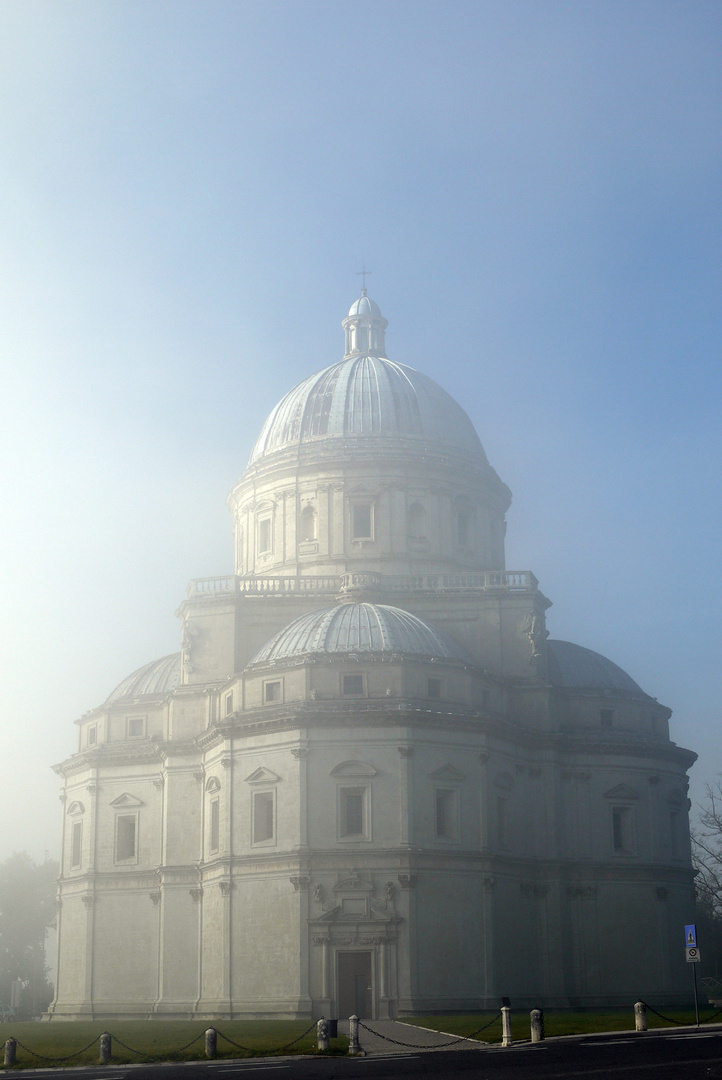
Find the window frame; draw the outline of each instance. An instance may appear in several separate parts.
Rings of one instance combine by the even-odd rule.
[[[440,785],[433,788],[433,816],[434,838],[437,842],[448,843],[458,843],[460,839],[460,794],[459,789]],[[439,830],[439,813],[440,803],[442,799],[446,805],[443,812],[446,816],[446,826],[443,832]]]
[[[257,521],[257,553],[259,556],[272,554],[273,550],[273,518],[272,514],[265,514]],[[267,536],[265,535],[267,527]]]
[[[128,813],[116,814],[114,826],[114,863],[124,865],[134,864],[138,862],[139,836],[139,814],[136,812]],[[124,855],[120,854],[120,822],[133,820],[133,849],[132,853]]]
[[[224,716],[227,717],[233,714],[234,708],[234,694],[233,689],[224,694]]]
[[[340,673],[340,697],[347,699],[359,699],[367,697],[367,681],[365,672],[351,672],[348,671]],[[346,679],[360,679],[361,690],[346,690]]]
[[[634,807],[628,804],[618,803],[610,806],[611,816],[611,830],[612,852],[615,857],[624,857],[635,856],[637,852],[636,833]]]
[[[252,848],[275,846],[277,842],[277,799],[275,787],[262,787],[264,788],[251,790],[251,844]],[[258,811],[263,799],[266,806],[270,806],[270,835],[257,838]],[[265,824],[268,825],[268,811],[265,810],[266,818]]]
[[[371,830],[371,788],[369,784],[357,783],[350,784],[346,783],[337,785],[337,833],[338,841],[342,843],[368,842],[372,839]],[[358,797],[360,801],[360,817],[361,831],[349,831],[348,801],[349,797]]]
[[[445,686],[444,685],[444,678],[437,676],[426,676],[426,696],[429,700],[438,701],[443,699]],[[431,691],[432,683],[438,691],[437,693],[432,693]]]
[[[263,704],[276,704],[283,703],[284,697],[284,691],[283,678],[278,679],[273,679],[263,680],[262,687],[262,698]],[[269,690],[278,686],[278,696],[269,696]]]
[[[98,741],[98,727],[97,722],[88,726],[86,730],[86,747],[93,747],[97,745]]]
[[[220,853],[220,796],[217,795],[209,800],[209,835],[208,846],[209,854],[214,855]]]
[[[350,520],[349,524],[350,538],[352,542],[373,542],[375,537],[375,509],[373,500],[367,499],[360,499],[350,502]],[[362,510],[368,512],[368,531],[362,530],[358,527],[360,523],[365,525],[365,521],[361,523],[357,522],[357,516]]]
[[[126,716],[126,738],[133,739],[144,738],[146,734],[147,716]],[[134,733],[131,729],[131,724],[136,724],[140,725],[140,730]]]
[[[80,869],[82,865],[82,841],[83,825],[82,820],[74,820],[71,825],[70,856],[70,870]]]

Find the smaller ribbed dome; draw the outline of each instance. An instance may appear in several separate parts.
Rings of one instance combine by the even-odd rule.
[[[383,317],[379,307],[367,294],[365,288],[360,298],[353,303],[349,309],[348,316],[351,317],[362,315],[371,315],[379,317]]]
[[[106,704],[119,701],[128,698],[132,699],[146,695],[154,695],[167,693],[173,691],[178,685],[180,677],[181,663],[181,653],[175,653],[148,664],[132,673],[118,685],[106,700]]]
[[[640,697],[647,697],[637,683],[620,667],[602,655],[576,644],[559,640],[547,640],[549,652],[549,677],[553,685],[569,688],[624,692]]]
[[[347,603],[327,610],[310,612],[297,618],[277,634],[253,657],[251,664],[272,662],[309,655],[335,655],[347,653],[391,653],[471,663],[470,659],[457,643],[409,612],[390,606],[365,603]]]

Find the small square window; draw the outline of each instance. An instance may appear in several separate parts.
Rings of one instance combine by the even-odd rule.
[[[363,674],[344,674],[342,678],[342,690],[343,696],[364,696],[364,679]]]
[[[233,710],[233,700],[234,696],[232,691],[231,691],[225,695],[225,715],[228,716],[232,714]]]
[[[273,841],[275,837],[274,818],[274,794],[271,790],[267,792],[253,792],[253,824],[252,828],[253,842],[255,844]]]
[[[127,738],[139,738],[144,736],[145,732],[145,717],[129,717],[127,720]]]
[[[269,703],[280,702],[282,699],[282,684],[280,680],[276,680],[274,681],[269,681],[264,683],[264,702]]]
[[[123,815],[116,818],[116,833],[115,858],[117,862],[128,861],[136,858],[137,850],[137,819],[136,815]]]
[[[271,521],[270,517],[260,521],[258,527],[258,544],[259,554],[267,553],[271,551],[272,543],[272,534]]]
[[[75,869],[80,867],[82,856],[82,822],[76,821],[72,826],[71,849],[71,868]]]
[[[427,697],[431,699],[437,700],[442,697],[443,682],[442,678],[430,677],[427,680]]]
[[[87,733],[86,742],[87,746],[93,746],[97,744],[97,725],[92,725],[87,729]]]
[[[339,833],[341,838],[346,838],[366,835],[366,788],[341,788],[340,793],[340,810]]]
[[[220,844],[220,820],[219,799],[216,798],[210,801],[210,830],[209,849],[211,854],[218,853]]]
[[[373,535],[373,520],[372,505],[369,503],[355,504],[351,506],[351,527],[352,539],[356,540],[365,539],[372,539]]]

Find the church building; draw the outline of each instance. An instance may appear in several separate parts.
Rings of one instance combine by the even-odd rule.
[[[63,781],[63,851],[58,903],[58,970],[50,1019],[363,1016],[497,1008],[503,995],[523,1008],[672,1002],[688,990],[681,929],[694,915],[686,772],[696,756],[669,740],[669,712],[614,663],[584,646],[548,638],[545,598],[532,571],[505,569],[505,530],[511,493],[491,466],[466,411],[430,378],[385,356],[386,319],[364,289],[344,320],[345,356],[290,390],[264,422],[246,470],[227,498],[235,535],[235,573],[192,581],[178,611],[180,650],[132,673],[78,723],[78,750],[55,769]]]

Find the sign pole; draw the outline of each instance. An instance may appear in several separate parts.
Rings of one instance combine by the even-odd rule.
[[[696,964],[692,964],[693,975],[694,995],[696,1026],[700,1027],[697,985],[696,968]]]

